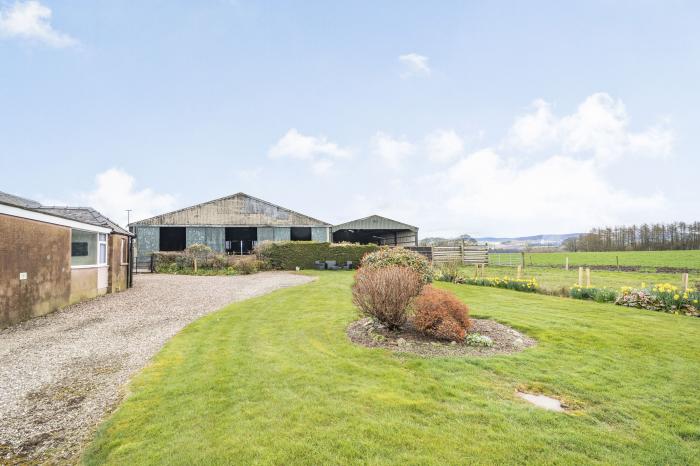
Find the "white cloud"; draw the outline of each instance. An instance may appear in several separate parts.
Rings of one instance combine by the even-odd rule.
[[[606,94],[595,94],[588,97],[570,115],[556,116],[551,105],[541,100],[536,101],[532,113],[517,118],[500,142],[465,155],[463,139],[452,130],[441,130],[428,134],[420,148],[422,153],[441,165],[422,164],[418,171],[403,171],[402,180],[390,187],[385,183],[374,192],[366,192],[361,200],[365,215],[376,211],[390,214],[399,220],[415,222],[421,229],[421,238],[434,235],[453,236],[464,233],[475,235],[523,235],[545,233],[583,232],[597,226],[674,219],[680,212],[653,183],[620,183],[621,172],[610,162],[644,157],[664,157],[672,155],[673,133],[668,122],[640,131],[632,130],[624,104]],[[409,142],[378,133],[374,140],[375,152],[393,166],[397,166],[416,149]],[[653,169],[639,163],[639,173],[653,175]],[[536,152],[537,157],[522,157],[523,153]]]
[[[668,157],[672,152],[674,136],[667,122],[653,126],[642,132],[633,132],[629,130],[629,120],[626,109],[621,100],[613,98],[606,93],[597,93],[588,97],[582,102],[574,113],[560,118],[554,115],[550,104],[540,99],[533,103],[534,111],[516,119],[508,135],[507,144],[510,148],[529,152],[555,149],[565,154],[579,156],[593,156],[598,163],[606,164],[625,157],[642,157],[661,158]]]
[[[275,145],[271,147],[268,153],[271,158],[282,158],[286,157],[304,160],[311,160],[318,156],[325,156],[333,158],[345,158],[351,155],[350,151],[340,147],[336,144],[328,141],[324,136],[317,137],[303,135],[293,128],[288,131]]]
[[[79,197],[82,203],[94,208],[114,221],[125,226],[127,217],[126,209],[132,209],[130,217],[132,221],[151,217],[173,209],[175,201],[174,196],[167,194],[159,194],[148,188],[137,190],[134,177],[122,170],[116,168],[112,168],[97,175],[95,189],[86,193],[81,193]]]
[[[436,177],[434,181],[436,186],[443,191],[449,217],[461,220],[467,233],[476,224],[481,231],[512,233],[555,233],[587,231],[590,227],[638,219],[642,216],[658,214],[664,207],[664,197],[660,194],[647,194],[637,195],[617,189],[606,181],[593,159],[581,160],[563,156],[553,156],[528,166],[519,166],[515,162],[505,159],[490,147],[470,154]]]
[[[288,131],[276,144],[269,149],[268,156],[273,159],[288,158],[307,161],[309,162],[313,173],[320,175],[330,172],[334,164],[333,159],[344,159],[352,157],[352,153],[349,149],[343,148],[334,143],[329,141],[323,136],[311,136],[303,135],[293,128]]]
[[[414,53],[400,55],[398,58],[399,62],[404,66],[404,72],[400,75],[404,78],[415,76],[429,76],[431,73],[431,69],[428,64],[428,57]]]
[[[372,141],[372,153],[381,159],[386,166],[394,169],[399,168],[404,160],[415,152],[415,146],[404,139],[397,139],[389,135],[382,132],[377,132]]]
[[[452,160],[463,154],[464,150],[464,140],[452,130],[436,130],[425,137],[425,149],[429,159],[435,162],[447,162]]]
[[[56,48],[70,47],[76,45],[78,41],[67,34],[55,30],[50,23],[52,12],[50,8],[37,1],[32,0],[23,2],[17,1],[12,5],[0,11],[0,37],[34,40]]]
[[[321,175],[328,174],[332,170],[333,166],[333,161],[326,159],[321,159],[312,163],[311,168],[313,173],[317,175]]]

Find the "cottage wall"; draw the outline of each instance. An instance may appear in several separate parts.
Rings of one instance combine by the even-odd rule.
[[[71,228],[0,214],[0,291],[0,328],[5,327],[30,318],[47,314],[70,303],[71,293]],[[20,273],[26,273],[26,279],[20,279]]]

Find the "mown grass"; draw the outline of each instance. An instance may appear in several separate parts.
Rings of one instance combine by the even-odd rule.
[[[519,354],[487,358],[427,359],[354,346],[345,336],[345,327],[357,317],[350,301],[351,272],[321,272],[319,281],[232,305],[197,321],[178,334],[130,384],[131,394],[102,426],[83,457],[85,464],[350,464],[692,464],[700,459],[700,402],[696,392],[700,383],[700,320],[553,297],[463,285],[441,284],[472,306],[473,316],[494,318],[537,338],[539,345]],[[534,407],[514,396],[518,388],[559,396],[576,409],[570,414],[551,413]]]
[[[591,270],[591,286],[601,288],[609,288],[618,289],[624,286],[639,288],[643,282],[647,285],[663,283],[670,283],[678,287],[682,287],[682,273],[626,272],[621,272],[602,270]],[[569,288],[573,284],[578,282],[579,273],[577,266],[567,271],[563,269],[547,267],[534,267],[526,266],[522,272],[521,278],[535,278],[542,289],[552,292],[559,292],[563,287]],[[489,266],[483,269],[483,277],[502,277],[507,276],[514,278],[517,274],[517,267]],[[689,284],[692,288],[700,284],[700,273],[690,273],[689,278]],[[473,277],[476,273],[476,267],[463,267],[462,272],[466,277]],[[586,279],[584,274],[584,286]]]
[[[526,265],[564,267],[566,257],[568,257],[570,266],[617,266],[619,261],[619,266],[634,266],[654,268],[663,267],[684,268],[696,270],[700,270],[700,250],[690,250],[686,251],[634,251],[590,252],[567,252],[545,253],[526,253],[525,257]]]

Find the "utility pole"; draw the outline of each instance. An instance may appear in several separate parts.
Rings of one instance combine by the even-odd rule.
[[[127,227],[129,226],[130,220],[130,212],[133,210],[131,209],[127,209],[125,210],[127,213]]]

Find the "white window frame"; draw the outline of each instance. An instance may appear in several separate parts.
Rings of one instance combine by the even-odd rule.
[[[108,237],[107,233],[97,233],[97,266],[103,266],[108,264]],[[102,261],[102,246],[104,246],[104,261]]]

